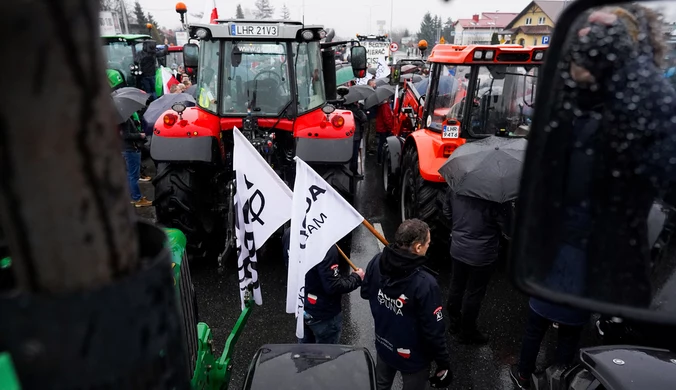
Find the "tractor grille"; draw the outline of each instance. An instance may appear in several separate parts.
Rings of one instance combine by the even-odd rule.
[[[198,347],[197,324],[197,306],[195,293],[190,274],[190,270],[187,257],[184,252],[182,263],[180,267],[180,275],[179,279],[180,297],[181,312],[183,321],[183,326],[185,330],[185,335],[184,344],[189,357],[189,373],[188,377],[192,378],[194,370],[196,366]]]

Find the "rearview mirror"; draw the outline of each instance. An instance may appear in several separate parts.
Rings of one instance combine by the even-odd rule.
[[[192,43],[188,43],[183,46],[183,56],[184,66],[190,68],[197,68],[199,60],[199,45]]]
[[[362,46],[353,46],[350,51],[351,60],[351,64],[353,71],[354,76],[359,78],[364,77],[367,69],[367,55],[366,48]]]
[[[560,16],[540,75],[534,114],[523,168],[511,254],[511,276],[521,290],[536,298],[530,305],[537,312],[556,308],[573,313],[571,321],[584,321],[594,312],[633,320],[675,325],[676,320],[676,138],[673,131],[676,120],[676,93],[661,67],[663,59],[663,34],[651,30],[662,24],[656,3],[626,3],[588,10],[589,2],[572,2]]]

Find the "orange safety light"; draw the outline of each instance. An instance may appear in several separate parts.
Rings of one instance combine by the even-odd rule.
[[[163,118],[163,121],[165,125],[170,127],[176,124],[178,117],[177,115],[169,113],[170,114],[165,114]]]
[[[342,115],[335,115],[331,120],[331,122],[334,127],[341,127],[343,126],[345,121]]]
[[[175,7],[175,11],[180,14],[183,14],[187,12],[187,8],[184,2],[178,2]]]

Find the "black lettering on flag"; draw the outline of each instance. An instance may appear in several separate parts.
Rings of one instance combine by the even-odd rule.
[[[309,191],[312,197],[312,201],[314,202],[316,201],[318,196],[326,192],[326,190],[319,187],[315,185],[312,185],[309,189]]]
[[[248,199],[243,208],[244,219],[246,224],[257,222],[261,225],[264,225],[264,221],[260,217],[265,206],[265,200],[264,196],[260,190],[256,189],[249,200]],[[259,198],[259,206],[257,211],[253,211],[254,202],[256,198]],[[249,220],[249,216],[251,216],[251,221]]]

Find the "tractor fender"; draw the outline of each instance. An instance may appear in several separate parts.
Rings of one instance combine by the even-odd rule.
[[[180,117],[174,110],[168,110],[161,115],[153,126],[153,135],[150,150],[152,159],[156,161],[182,161],[223,162],[225,157],[225,151],[221,138],[219,117],[198,107],[187,107]],[[174,124],[168,124],[164,122],[165,115],[173,115],[176,120]]]
[[[345,164],[352,160],[354,144],[355,121],[352,112],[348,110],[336,110],[327,116],[320,110],[315,110],[297,118],[294,130],[294,135],[296,139],[296,155],[304,161],[308,163],[337,164]],[[339,116],[343,117],[343,124],[335,127],[333,119]]]
[[[301,159],[307,163],[340,164],[346,164],[352,159],[354,143],[353,136],[347,138],[337,139],[305,138],[298,138],[296,144],[296,155]]]
[[[419,166],[421,177],[426,181],[443,183],[445,181],[438,171],[447,160],[449,156],[444,156],[444,147],[447,146],[451,151],[462,145],[467,141],[463,138],[447,139],[442,139],[441,133],[426,129],[421,129],[410,134],[406,142],[406,147],[413,147],[417,148],[419,161]]]
[[[397,136],[390,136],[386,139],[389,152],[391,166],[391,172],[395,174],[399,171],[402,159],[403,140]]]

